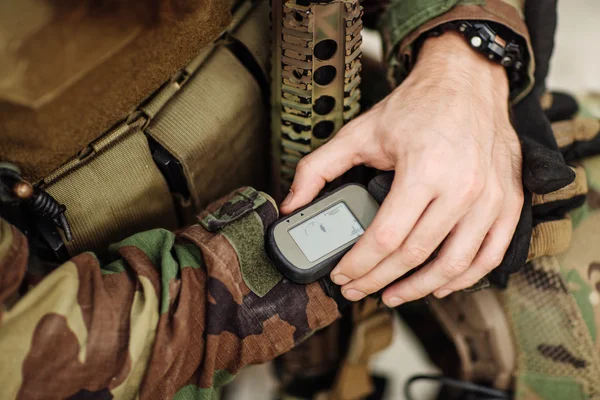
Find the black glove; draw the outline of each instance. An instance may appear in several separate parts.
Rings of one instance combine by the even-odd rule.
[[[581,168],[575,169],[567,165],[559,149],[550,124],[539,103],[533,96],[529,96],[515,108],[515,128],[521,139],[523,158],[523,183],[525,198],[520,219],[511,242],[502,262],[488,277],[491,282],[500,287],[505,287],[510,274],[517,272],[527,261],[541,256],[555,254],[566,249],[570,241],[571,226],[570,221],[566,216],[567,212],[584,204],[587,187],[584,173]],[[385,172],[374,178],[368,185],[369,191],[378,202],[382,202],[390,189],[394,176],[394,172]],[[581,151],[588,143],[572,141],[568,149],[572,152]]]
[[[569,94],[562,92],[551,91],[544,94],[541,99],[541,104],[544,111],[549,120],[553,122],[568,120],[574,117],[579,112],[579,106],[577,100]]]
[[[557,122],[552,124],[552,126],[557,142],[564,157],[567,163],[571,163],[600,153],[600,120],[592,118],[577,118],[570,120]]]

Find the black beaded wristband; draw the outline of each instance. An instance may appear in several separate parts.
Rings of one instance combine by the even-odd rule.
[[[497,24],[481,21],[453,21],[441,25],[427,32],[420,37],[416,44],[415,53],[417,53],[423,43],[427,38],[439,36],[444,33],[449,31],[453,31],[457,32],[466,38],[469,45],[473,49],[486,57],[490,60],[498,63],[505,67],[509,80],[511,92],[511,97],[522,88],[522,83],[526,78],[528,74],[525,67],[527,61],[525,58],[527,53],[522,39],[514,34],[511,35],[509,30]]]

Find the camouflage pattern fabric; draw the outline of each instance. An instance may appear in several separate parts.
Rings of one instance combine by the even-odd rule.
[[[519,101],[527,95],[533,86],[535,66],[529,33],[524,18],[524,12],[527,1],[503,0],[371,0],[381,5],[371,4],[369,10],[385,9],[380,18],[379,25],[383,40],[385,61],[389,64],[389,77],[396,87],[409,73],[415,61],[414,44],[422,34],[434,28],[447,22],[461,20],[484,20],[498,23],[509,29],[523,40],[527,44],[528,58],[527,68],[529,79],[525,79],[522,86],[511,92],[514,101]]]
[[[543,257],[529,264],[511,280],[508,288],[503,295],[505,306],[512,323],[520,354],[516,385],[516,398],[520,400],[555,399],[600,399],[600,340],[598,336],[600,328],[600,230],[600,154],[580,160],[577,164],[586,171],[589,190],[586,204],[570,214],[574,227],[570,249],[555,257]],[[589,139],[584,143],[592,145],[600,134],[600,125],[591,112],[600,102],[584,102],[580,118],[555,124],[555,131],[562,130],[568,125],[576,129],[572,134],[575,140]],[[596,127],[595,135],[588,134],[591,127]]]
[[[327,392],[333,384],[346,353],[348,338],[347,332],[351,330],[351,313],[344,313],[344,317],[336,321],[328,327],[318,332],[298,346],[275,360],[275,370],[280,386],[278,395],[282,400],[318,398],[319,394]]]
[[[275,184],[272,191],[277,199],[291,187],[297,165],[301,158],[330,140],[342,127],[359,113],[361,57],[362,6],[358,0],[334,0],[319,4],[300,1],[271,0],[272,57],[271,62],[271,113],[273,172]]]
[[[0,219],[0,355],[0,385],[3,398],[37,399],[88,398],[150,399],[154,398],[211,399],[217,396],[218,388],[228,382],[246,365],[266,362],[289,350],[318,330],[332,323],[339,315],[336,303],[327,296],[319,283],[303,286],[282,280],[261,298],[254,294],[243,281],[236,252],[224,236],[195,225],[177,234],[162,229],[140,233],[110,247],[107,257],[101,260],[92,253],[83,253],[60,266],[34,287],[23,285],[28,263],[27,240],[17,229]],[[265,202],[253,211],[265,226],[275,220],[277,211],[271,202]],[[244,187],[210,206],[209,213],[220,208],[242,192]]]
[[[248,188],[235,192],[235,195],[226,203],[215,211],[211,211],[211,206],[202,213],[203,215],[200,220],[202,226],[211,232],[215,232],[230,224],[239,220],[257,209],[268,201],[265,196],[260,195],[260,193],[252,188]]]

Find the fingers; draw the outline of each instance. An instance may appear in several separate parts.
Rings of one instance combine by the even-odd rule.
[[[336,284],[342,285],[365,274],[399,247],[411,231],[433,198],[434,192],[425,185],[420,185],[413,188],[408,187],[402,183],[402,179],[397,176],[392,185],[390,192],[379,210],[373,222],[353,248],[348,252],[332,272],[331,277]]]
[[[463,273],[469,268],[487,234],[497,217],[501,209],[502,195],[485,195],[460,222],[445,243],[436,259],[413,275],[401,281],[385,290],[383,297],[384,302],[393,307],[405,302],[421,298],[436,290]]]
[[[327,183],[332,181],[347,171],[354,166],[358,165],[362,162],[359,156],[359,149],[349,135],[344,135],[340,133],[336,137],[318,149],[301,159],[297,166],[294,180],[289,194],[283,202],[280,207],[282,214],[288,214],[296,209],[305,205],[312,201],[319,193]]]
[[[350,278],[359,278],[342,288],[342,293],[350,300],[354,301],[383,288],[402,276],[407,272],[424,263],[448,235],[467,211],[470,205],[449,196],[445,198],[439,198],[432,202],[400,247],[376,266],[367,271],[364,264],[354,263],[349,275]]]
[[[453,292],[471,287],[495,268],[500,265],[510,244],[519,220],[520,214],[514,211],[515,207],[507,206],[491,228],[471,266],[462,274],[451,281],[435,292],[436,297],[444,297]],[[513,201],[522,205],[523,203],[522,197],[517,196]]]

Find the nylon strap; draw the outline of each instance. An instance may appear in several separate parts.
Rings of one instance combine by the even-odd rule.
[[[86,154],[72,160],[43,181],[45,188],[58,202],[68,205],[66,215],[73,231],[73,240],[65,243],[70,254],[91,250],[98,250],[107,243],[117,241],[137,232],[158,227],[174,228],[177,221],[171,195],[165,180],[152,159],[146,138],[140,128],[146,120],[142,118],[131,124],[124,123],[93,143]]]
[[[577,118],[575,119],[557,122],[552,124],[554,135],[560,148],[566,147],[576,142],[583,142],[591,140],[600,134],[600,120],[588,118]]]
[[[508,390],[511,386],[518,355],[515,350],[515,345],[510,326],[506,317],[505,312],[497,296],[497,290],[487,290],[474,293],[456,292],[442,299],[431,297],[428,302],[430,308],[449,338],[453,343],[460,361],[460,379],[472,382],[477,381],[489,382],[497,389]]]
[[[532,236],[528,253],[527,262],[531,261],[539,257],[555,255],[567,250],[571,242],[572,232],[572,223],[570,218],[540,223],[533,228]]]
[[[267,159],[265,143],[269,142],[265,127],[266,113],[258,85],[233,54],[218,40],[203,51],[134,112],[126,121],[97,140],[46,178],[44,184],[50,194],[67,206],[66,216],[73,230],[74,240],[65,244],[71,254],[85,250],[98,250],[109,242],[116,241],[142,230],[158,227],[174,229],[178,223],[173,203],[173,197],[151,156],[144,133],[151,135],[182,163],[191,193],[192,200],[179,198],[179,213],[184,223],[195,222],[195,210],[237,187],[245,185],[265,186]],[[256,20],[263,18],[268,5],[246,6],[246,11],[236,13],[234,23],[227,29],[234,30],[263,66],[261,48],[257,46],[269,32],[268,25]]]
[[[268,259],[264,247],[264,228],[260,217],[254,212],[248,215],[237,222],[227,226],[219,232],[228,239],[238,256],[241,271],[244,281],[256,296],[262,297],[268,293],[281,279],[281,275]]]
[[[218,231],[236,221],[248,215],[259,207],[267,202],[266,196],[250,187],[248,187],[240,191],[222,206],[212,213],[209,213],[202,219],[201,224],[208,230],[212,232]]]
[[[219,46],[208,56],[197,73],[190,78],[183,89],[169,100],[147,127],[146,132],[171,153],[182,165],[195,207],[200,207],[240,186],[247,185],[265,187],[267,158],[265,143],[269,142],[265,125],[266,117],[260,90],[254,79],[227,48]]]
[[[247,285],[257,296],[262,297],[268,293],[281,279],[281,275],[268,259],[264,246],[264,234],[265,228],[261,219],[255,210],[269,201],[265,194],[249,187],[238,193],[218,209],[206,215],[201,221],[201,225],[206,229],[212,232],[219,232],[229,241],[237,254],[243,279]]]
[[[564,219],[540,223],[533,228],[527,262],[539,257],[555,255],[567,250],[571,242],[572,234],[572,221],[567,216]],[[565,200],[575,197],[585,195],[588,191],[588,187],[586,175],[584,168],[580,167],[573,168],[577,178],[569,185],[556,191],[544,195],[534,194],[533,201],[534,206]]]
[[[269,2],[261,2],[251,11],[246,23],[242,24],[234,30],[232,36],[241,41],[253,55],[258,63],[261,67],[265,77],[268,76],[268,69],[270,54],[270,48],[268,44],[271,38],[269,29],[265,29],[265,25],[269,20],[269,13],[270,11]]]

